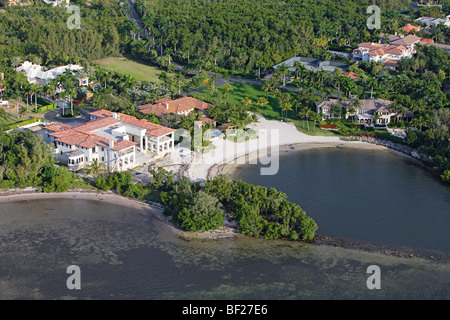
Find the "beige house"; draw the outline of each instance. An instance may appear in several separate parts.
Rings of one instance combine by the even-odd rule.
[[[359,100],[359,105],[355,105],[353,100],[340,101],[335,99],[325,99],[316,103],[316,112],[322,115],[323,120],[324,119],[336,118],[335,110],[339,110],[342,115],[343,111],[346,119],[352,118],[361,124],[370,125],[387,125],[393,120],[399,120],[410,121],[412,118],[412,113],[407,111],[400,114],[392,111],[392,101],[381,99],[365,99]],[[353,114],[350,111],[352,107],[355,110]]]

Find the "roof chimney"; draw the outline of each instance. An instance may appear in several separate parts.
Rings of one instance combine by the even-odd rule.
[[[112,115],[114,119],[117,119],[117,115],[118,117],[117,113],[114,112],[113,115]]]
[[[114,141],[116,140],[110,139],[109,142],[109,147],[111,150],[114,146]]]
[[[169,104],[167,102],[163,102],[164,107],[165,105],[166,110],[169,110]]]

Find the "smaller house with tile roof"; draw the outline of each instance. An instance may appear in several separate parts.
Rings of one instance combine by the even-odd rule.
[[[345,72],[347,73],[343,73],[339,76],[345,76],[353,80],[357,80],[358,79],[358,75],[356,73],[352,72]]]
[[[419,31],[422,29],[418,26],[415,26],[409,23],[407,24],[401,28],[400,29],[399,31],[401,31],[407,34],[410,34],[411,32],[415,32],[414,33]]]
[[[195,111],[200,111],[204,113],[209,109],[215,107],[210,104],[200,100],[190,97],[185,96],[180,98],[173,100],[165,98],[156,101],[152,104],[141,105],[139,108],[139,112],[143,114],[155,114],[158,118],[163,118],[171,114],[183,115],[187,115]]]

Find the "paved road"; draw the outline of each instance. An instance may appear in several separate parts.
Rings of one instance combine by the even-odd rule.
[[[125,8],[128,18],[129,18],[135,22],[141,30],[142,31],[144,31],[143,25],[136,11],[135,12],[134,4],[132,0],[127,0],[128,4],[129,4],[129,8]]]
[[[417,3],[418,2],[411,1],[411,5],[410,5],[412,9],[417,10],[421,9],[420,8]]]

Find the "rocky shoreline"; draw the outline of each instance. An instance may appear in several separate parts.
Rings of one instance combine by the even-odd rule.
[[[354,240],[349,240],[320,235],[316,235],[313,240],[308,242],[312,244],[337,247],[356,250],[376,253],[406,258],[419,258],[434,261],[445,262],[449,261],[450,256],[442,252],[431,251],[424,249],[416,249],[403,247],[399,247],[378,243],[365,242]]]
[[[388,148],[399,152],[419,161],[423,164],[428,167],[432,167],[434,161],[429,157],[422,157],[418,154],[417,150],[406,145],[400,143],[396,143],[386,139],[381,139],[370,136],[349,136],[345,137],[341,137],[341,140],[346,141],[359,141],[376,145],[383,146]]]

